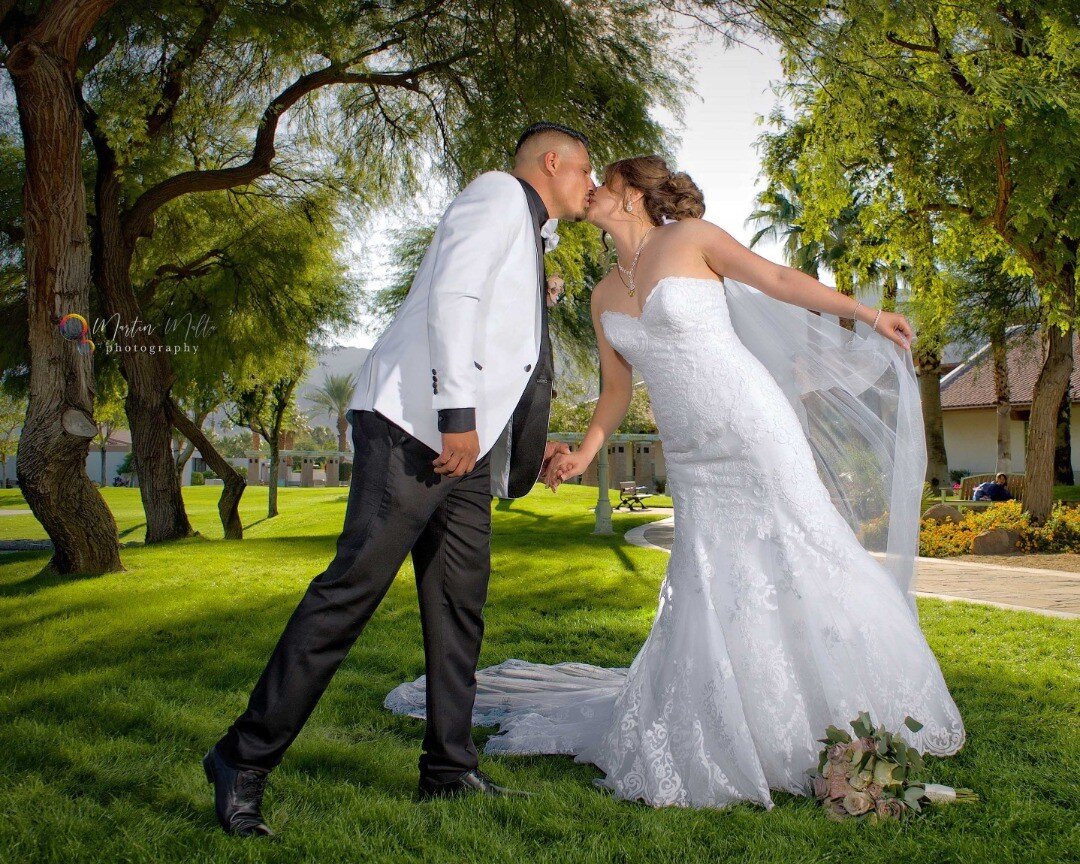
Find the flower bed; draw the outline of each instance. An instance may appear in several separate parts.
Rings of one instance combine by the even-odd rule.
[[[1017,552],[1048,553],[1080,552],[1080,510],[1061,502],[1056,502],[1046,523],[1040,526],[1031,524],[1029,514],[1022,511],[1020,501],[1000,502],[982,511],[964,510],[961,522],[922,520],[920,534],[920,555],[932,557],[947,557],[972,553],[974,537],[993,528],[1012,529],[1019,534]]]

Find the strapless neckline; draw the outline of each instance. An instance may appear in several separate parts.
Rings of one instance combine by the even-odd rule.
[[[639,320],[643,318],[648,310],[650,302],[663,286],[677,280],[684,282],[704,282],[718,285],[723,287],[723,281],[706,277],[699,277],[675,275],[670,275],[659,278],[646,297],[640,315],[634,315],[616,310],[603,310],[600,316],[602,320],[604,315],[616,315],[635,320]]]

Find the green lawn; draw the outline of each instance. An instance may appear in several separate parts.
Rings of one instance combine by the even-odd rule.
[[[193,522],[204,536],[161,548],[125,547],[126,572],[89,579],[39,575],[48,553],[0,555],[0,862],[398,861],[887,862],[1064,861],[1080,847],[1076,815],[1080,792],[1077,637],[1076,623],[970,605],[919,600],[923,624],[968,725],[969,743],[956,758],[929,761],[935,781],[974,788],[985,798],[981,806],[938,811],[915,823],[879,826],[829,823],[809,800],[779,794],[772,813],[744,804],[723,811],[650,808],[613,799],[590,786],[598,771],[564,757],[481,758],[494,778],[539,793],[527,801],[413,801],[422,722],[389,714],[380,705],[389,688],[424,671],[418,615],[408,564],[270,783],[265,811],[280,838],[269,843],[228,837],[217,829],[199,758],[239,712],[283,625],[309,582],[329,562],[344,513],[345,490],[283,490],[281,517],[263,521],[265,489],[249,489],[243,513],[249,527],[244,542],[221,542],[212,487],[185,490]],[[620,534],[657,514],[614,514],[616,537],[590,536],[595,490],[564,485],[556,496],[544,489],[495,509],[494,563],[482,665],[513,657],[552,662],[573,658],[612,666],[629,664],[650,626],[667,555],[622,543]],[[108,489],[104,492],[127,542],[140,539],[142,517],[136,490]],[[22,516],[0,518],[4,537],[43,536]],[[3,492],[0,508],[23,507],[17,493]],[[478,745],[490,730],[476,730]]]

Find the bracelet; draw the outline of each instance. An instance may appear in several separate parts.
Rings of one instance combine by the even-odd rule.
[[[877,329],[877,324],[882,311],[883,310],[879,309],[873,323],[872,328],[875,332]]]
[[[852,313],[851,318],[856,321],[856,314],[859,306],[863,305],[861,301],[857,301]]]

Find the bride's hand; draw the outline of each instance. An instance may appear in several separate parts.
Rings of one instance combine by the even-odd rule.
[[[584,473],[591,460],[585,460],[579,452],[573,452],[568,454],[558,454],[553,457],[543,478],[544,484],[554,492],[560,483]]]
[[[906,350],[910,350],[910,344],[915,334],[906,318],[901,314],[893,312],[882,311],[877,322],[877,332],[889,339]]]

